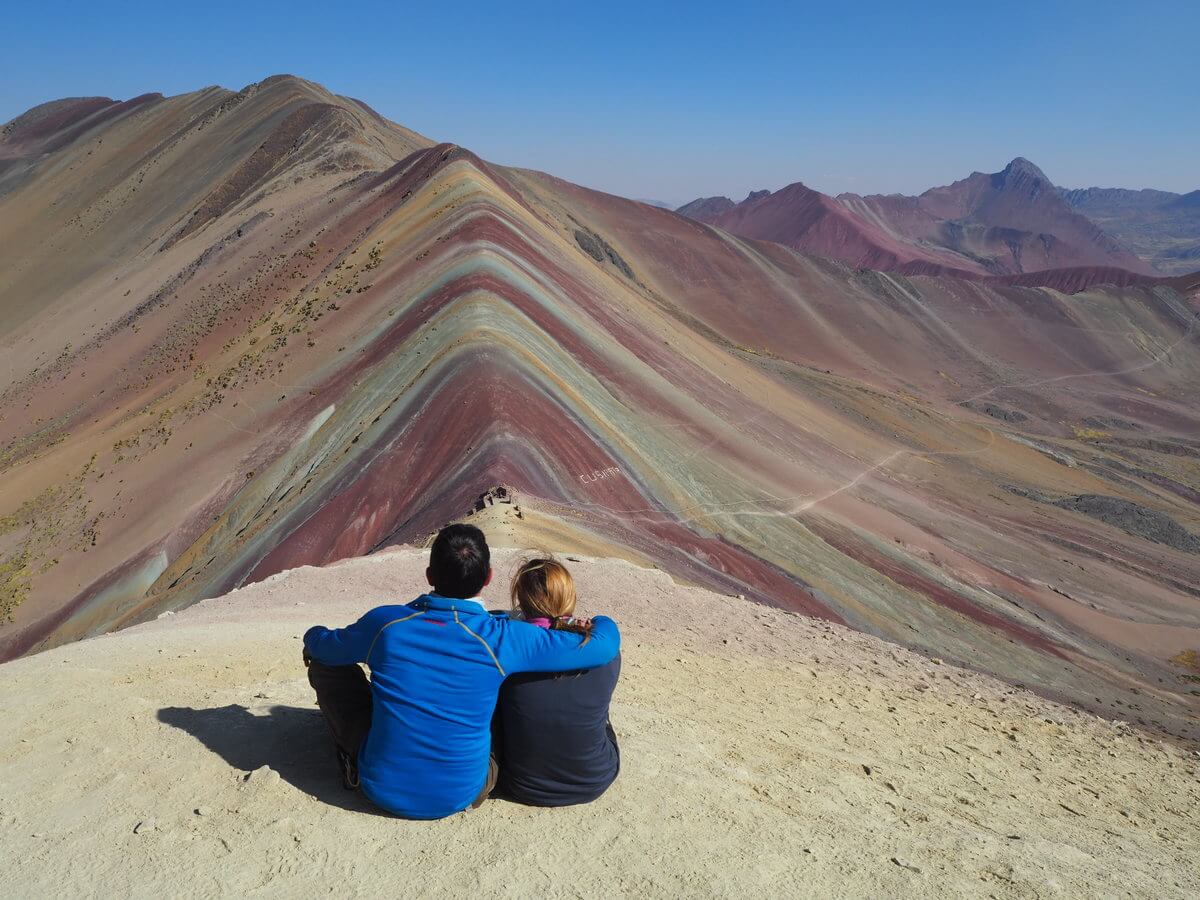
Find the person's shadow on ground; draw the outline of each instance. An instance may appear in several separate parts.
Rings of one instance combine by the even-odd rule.
[[[287,706],[273,706],[266,715],[256,715],[240,704],[214,708],[168,707],[158,710],[158,720],[190,734],[236,769],[250,772],[266,764],[279,773],[281,779],[307,794],[326,803],[349,810],[385,815],[359,792],[346,790],[342,785],[335,758],[334,747],[327,727],[319,710]]]

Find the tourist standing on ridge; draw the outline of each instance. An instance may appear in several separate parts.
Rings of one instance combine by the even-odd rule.
[[[607,664],[589,670],[566,673],[524,673],[505,680],[493,722],[493,749],[501,767],[495,796],[537,806],[561,806],[589,802],[599,797],[618,777],[620,759],[616,737],[609,720],[609,705],[620,674],[620,654]],[[574,581],[566,567],[556,560],[540,558],[526,561],[514,575],[510,591],[515,615],[541,628],[581,633],[587,641],[595,628],[593,621],[574,618],[576,595]]]
[[[498,769],[491,755],[490,724],[501,684],[509,673],[575,671],[608,664],[619,652],[620,638],[615,622],[603,616],[594,619],[589,639],[570,631],[552,630],[487,612],[477,595],[491,579],[490,554],[483,532],[472,525],[444,527],[433,543],[426,577],[434,590],[408,604],[377,607],[349,627],[333,630],[316,625],[304,635],[305,658],[318,703],[333,733],[346,787],[359,787],[376,805],[406,818],[435,819],[481,805],[495,784]],[[370,682],[357,663],[366,663],[371,671]]]

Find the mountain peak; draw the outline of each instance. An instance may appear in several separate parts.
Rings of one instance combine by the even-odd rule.
[[[736,205],[730,198],[723,196],[713,196],[715,197],[698,198],[677,208],[675,211],[681,215],[699,221],[708,222]]]
[[[1049,185],[1050,181],[1041,169],[1031,161],[1023,157],[1015,157],[997,176],[1003,180],[1002,185],[1016,185],[1026,181],[1039,180],[1045,184]]]
[[[992,187],[1000,192],[1026,194],[1029,201],[1035,201],[1045,193],[1050,193],[1056,200],[1059,194],[1042,170],[1030,161],[1022,157],[1016,157],[1002,171],[991,176]]]
[[[1040,175],[1044,175],[1039,167],[1025,157],[1016,157],[1006,166],[1004,171],[1007,173],[1012,173],[1024,171]]]

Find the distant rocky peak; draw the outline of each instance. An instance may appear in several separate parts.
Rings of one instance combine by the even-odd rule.
[[[731,199],[722,196],[699,198],[677,208],[676,212],[686,217],[699,221],[707,222],[736,205]]]
[[[764,189],[763,190],[751,191],[747,196],[743,203],[751,203],[762,198],[770,195],[772,191]]]
[[[1032,201],[1048,191],[1057,197],[1057,191],[1039,167],[1023,157],[1017,157],[1008,164],[1003,171],[992,176],[993,187],[1002,191],[1026,193]]]
[[[1029,160],[1023,157],[1015,157],[1004,169],[1005,174],[1027,173],[1039,177],[1045,178],[1044,174],[1041,169]]]

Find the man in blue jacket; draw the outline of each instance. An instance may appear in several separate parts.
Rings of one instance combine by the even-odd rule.
[[[346,787],[359,787],[376,805],[406,818],[437,819],[483,803],[496,781],[496,767],[491,755],[490,724],[501,683],[508,674],[533,671],[552,672],[594,668],[608,663],[619,651],[620,637],[615,623],[607,617],[595,617],[590,641],[572,632],[547,629],[487,612],[477,595],[491,581],[490,552],[482,531],[471,525],[450,525],[437,534],[426,574],[433,591],[406,605],[380,606],[342,630],[316,626],[303,635],[310,680],[334,737]],[[369,683],[359,663],[367,663],[372,675]]]

